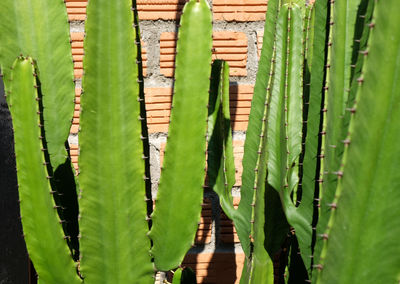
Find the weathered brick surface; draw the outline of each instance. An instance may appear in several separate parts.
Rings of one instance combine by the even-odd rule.
[[[254,21],[263,21],[265,18],[265,14],[267,7],[267,0],[213,0],[213,18],[217,21],[235,21],[239,22]],[[179,20],[183,7],[187,0],[137,0],[137,6],[140,20]],[[69,18],[70,21],[84,21],[86,18],[86,12],[87,0],[66,0],[66,4]]]
[[[239,283],[239,281],[244,263],[244,253],[216,252],[218,253],[210,253],[188,254],[183,261],[183,265],[190,267],[196,272],[197,283],[212,284],[228,284]]]
[[[213,33],[213,59],[221,59],[227,61],[230,67],[230,76],[246,76],[247,72],[246,68],[247,62],[247,38],[245,34],[241,32],[225,31],[217,31]],[[160,41],[160,73],[167,77],[172,77],[174,74],[174,66],[177,34],[172,32],[165,32],[161,34]]]
[[[79,150],[79,146],[75,144],[70,144],[69,147],[70,147],[70,151],[71,161],[76,171],[78,170],[78,160]]]
[[[80,108],[80,102],[81,92],[82,92],[81,88],[76,88],[75,91],[75,105],[73,119],[71,128],[70,132],[73,134],[77,134],[79,130],[79,126]]]
[[[195,244],[198,245],[206,244],[210,243],[212,235],[212,207],[211,202],[209,199],[205,198],[202,207],[200,223],[198,227],[198,228],[195,239]]]
[[[219,21],[236,21],[240,22],[253,21],[261,21],[265,20],[265,15],[267,8],[267,0],[213,0],[213,14],[214,20]]]
[[[175,20],[179,19],[184,5],[188,1],[184,0],[140,0],[136,2],[139,14],[139,20]]]
[[[171,110],[172,96],[172,88],[164,87],[154,88],[145,88],[146,100],[146,104],[148,123],[149,131],[150,133],[161,132],[167,132]],[[250,85],[232,85],[230,88],[230,105],[232,126],[233,130],[244,130],[247,128],[248,118],[250,111],[253,87]]]
[[[67,9],[68,17],[70,21],[84,21],[86,18],[86,12],[87,0],[84,1],[80,0],[65,0]]]
[[[220,241],[227,244],[231,244],[238,243],[240,242],[235,228],[233,223],[223,212],[220,217],[220,233],[219,237]],[[233,204],[236,209],[239,206],[240,198],[236,197],[233,200]]]
[[[263,41],[264,32],[262,31],[257,31],[257,53],[259,58],[261,56],[261,52]]]
[[[83,58],[84,52],[83,47],[84,33],[71,33],[71,39],[72,53],[74,64],[74,72],[75,78],[81,78],[83,74]]]
[[[74,64],[74,75],[76,79],[81,79],[83,75],[83,64],[84,48],[83,50],[84,42],[83,44],[84,38],[84,33],[80,32],[74,32],[72,33],[71,34],[71,40],[72,52]],[[143,72],[144,76],[146,76],[147,68],[147,56],[145,44],[142,40],[142,50],[143,68]]]
[[[180,18],[184,4],[188,1],[184,0],[137,0],[137,6],[140,20],[176,20]],[[68,15],[70,21],[84,21],[86,18],[86,14],[87,0],[66,0],[66,3]]]

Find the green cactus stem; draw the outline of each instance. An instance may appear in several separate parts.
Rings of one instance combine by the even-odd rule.
[[[85,52],[84,63],[83,93],[81,100],[81,130],[79,134],[80,150],[80,172],[79,179],[81,191],[80,202],[80,216],[81,271],[86,283],[153,283],[153,269],[149,255],[150,241],[147,237],[148,225],[146,219],[146,205],[145,180],[149,178],[145,174],[145,168],[142,135],[142,119],[140,109],[140,88],[138,80],[137,49],[135,32],[132,28],[134,18],[129,0],[115,1],[101,0],[89,3],[87,10],[86,35],[84,45]]]
[[[251,242],[250,238],[251,230],[251,221],[253,209],[251,205],[254,198],[255,171],[259,158],[259,149],[262,142],[261,134],[264,122],[263,120],[265,113],[267,98],[267,92],[269,87],[272,69],[275,37],[275,30],[279,6],[279,0],[269,0],[264,29],[263,44],[259,64],[249,120],[244,148],[242,181],[241,194],[241,200],[238,209],[243,220],[237,219],[235,225],[242,247],[247,257],[250,257],[251,247]]]
[[[69,26],[65,4],[63,0],[23,0],[19,1],[9,0],[3,0],[0,4],[0,18],[4,20],[0,21],[0,60],[5,80],[5,89],[9,89],[8,79],[11,72],[10,68],[15,58],[21,54],[32,56],[36,60],[40,73],[41,87],[43,95],[43,104],[47,110],[44,114],[44,127],[46,134],[47,145],[52,166],[54,170],[60,165],[65,163],[67,156],[65,145],[69,133],[74,110],[74,86],[73,63],[70,43]]]
[[[397,0],[375,1],[375,8],[373,20],[369,26],[372,30],[367,50],[368,54],[363,68],[362,76],[358,78],[359,88],[346,143],[342,174],[339,179],[337,192],[339,196],[332,205],[333,211],[324,235],[324,245],[318,266],[319,276],[316,283],[398,283],[400,279],[400,247],[398,247],[400,222],[399,210],[400,206],[400,193],[399,189],[400,179],[400,148],[398,142],[400,138],[400,87],[399,81],[400,65],[400,19],[396,16]]]
[[[42,123],[40,115],[43,109],[39,109],[38,82],[36,81],[37,73],[32,59],[20,57],[13,63],[12,71],[7,78],[7,100],[13,120],[16,160],[22,225],[26,244],[41,283],[82,283],[76,272],[76,268],[66,242],[68,236],[64,236],[61,224],[66,221],[58,219],[57,208],[52,196],[55,192],[51,187],[48,179],[52,178],[47,171],[47,160],[45,160],[44,138],[42,134]]]
[[[195,284],[197,283],[196,278],[196,276],[193,270],[189,267],[184,267],[186,268],[178,268],[175,272],[173,278],[172,284]]]
[[[153,213],[153,227],[149,233],[154,245],[150,253],[154,256],[156,269],[165,271],[176,268],[181,262],[193,243],[200,216],[205,175],[205,163],[208,92],[210,83],[209,78],[211,73],[212,19],[210,8],[206,0],[190,0],[184,7],[178,35],[175,78],[175,85],[168,139],[156,203],[156,207]]]
[[[368,2],[374,2],[370,0],[358,0],[356,1],[339,1],[332,3],[332,14],[330,22],[332,26],[331,35],[331,44],[327,66],[329,67],[325,101],[324,134],[325,134],[322,153],[323,161],[321,180],[322,186],[320,187],[318,224],[316,228],[316,240],[314,258],[315,265],[319,265],[319,256],[321,251],[325,233],[334,201],[336,193],[337,184],[340,177],[340,170],[345,146],[345,142],[348,132],[349,122],[356,92],[358,83],[355,76],[359,76],[363,63],[364,51],[359,48],[365,48],[368,39],[369,29],[366,21],[370,18],[373,11],[373,6]],[[360,15],[363,20],[359,20]]]
[[[227,63],[223,61],[217,60],[213,62],[211,77],[209,106],[208,123],[208,151],[207,170],[209,187],[211,188],[219,195],[221,207],[230,219],[235,220],[237,212],[233,205],[233,200],[231,191],[235,181],[235,170],[232,139],[232,133],[230,121],[229,88],[229,67]]]

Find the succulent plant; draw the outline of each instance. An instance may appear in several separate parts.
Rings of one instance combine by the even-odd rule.
[[[400,54],[398,44],[400,36],[393,10],[395,1],[361,0],[357,1],[339,0],[334,1],[318,0],[314,2],[269,0],[261,55],[246,138],[243,165],[241,201],[237,210],[226,204],[228,188],[221,191],[216,184],[214,190],[220,195],[221,205],[234,223],[247,259],[240,283],[272,283],[283,280],[283,271],[287,273],[285,282],[292,283],[314,282],[319,283],[398,283],[400,275],[400,264],[397,249],[399,221],[400,217],[399,196],[393,192],[399,183],[396,138],[396,107],[400,102],[400,93],[397,89],[397,59]],[[276,263],[278,254],[286,255],[286,262]],[[385,259],[384,263],[378,265],[373,259]],[[229,166],[229,156],[225,154],[225,164]],[[224,138],[229,145],[229,135]],[[380,247],[385,242],[385,250]]]
[[[91,1],[87,8],[83,87],[81,102],[79,176],[74,178],[66,144],[72,118],[74,89],[73,68],[69,38],[69,29],[64,1],[24,1],[17,4],[12,1],[3,1],[0,5],[2,17],[11,19],[1,23],[1,63],[5,81],[7,99],[13,119],[22,223],[27,248],[42,283],[153,283],[154,269],[166,271],[178,267],[193,241],[200,215],[205,173],[205,161],[208,93],[211,68],[212,23],[208,2],[191,0],[185,6],[178,35],[174,99],[164,166],[152,224],[148,224],[152,206],[150,191],[149,152],[143,85],[139,29],[135,2],[127,1]],[[70,214],[64,214],[71,205],[75,210]]]

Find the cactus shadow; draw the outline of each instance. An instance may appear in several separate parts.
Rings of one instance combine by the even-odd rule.
[[[36,274],[30,261],[27,253],[23,236],[18,200],[19,200],[18,192],[14,146],[14,141],[11,116],[6,101],[3,80],[0,76],[0,170],[0,218],[1,222],[0,227],[0,283],[8,284],[15,283],[36,283]]]

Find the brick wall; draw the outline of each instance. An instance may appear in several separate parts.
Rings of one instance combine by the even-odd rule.
[[[239,193],[244,139],[247,126],[259,54],[262,43],[263,29],[268,0],[208,0],[213,9],[214,24],[213,43],[213,59],[225,59],[230,64],[230,107],[232,119],[236,173],[236,183],[233,191],[235,207],[240,201]],[[145,82],[146,104],[149,127],[151,148],[152,180],[155,185],[158,180],[160,167],[162,162],[171,107],[177,23],[186,0],[137,0],[142,37]],[[196,272],[198,283],[239,283],[244,257],[239,241],[232,223],[223,213],[219,206],[217,196],[206,189],[201,221],[195,242],[196,246],[190,251],[183,263],[193,268]],[[71,34],[76,83],[76,105],[70,139],[72,161],[77,170],[79,149],[78,142],[80,102],[81,88],[84,29],[87,1],[65,0],[71,24]],[[157,188],[153,188],[155,194]]]

